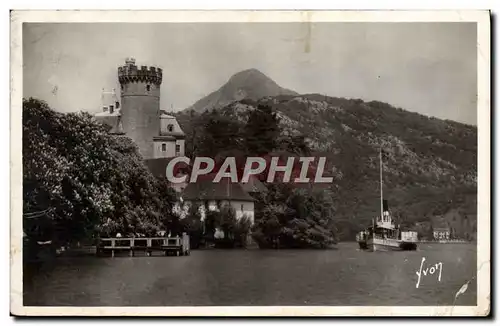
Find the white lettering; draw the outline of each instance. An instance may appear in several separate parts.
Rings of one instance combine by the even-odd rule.
[[[420,271],[417,271],[416,273],[418,277],[418,282],[417,280],[416,288],[418,288],[420,283],[421,279],[422,268],[425,260],[425,257],[422,257],[422,259],[420,267]]]
[[[310,163],[314,161],[314,157],[300,157],[298,162],[302,162],[302,165],[300,173],[299,178],[295,178],[295,182],[298,183],[305,183],[309,182],[310,179],[307,177],[307,173],[310,165]]]
[[[248,182],[250,175],[255,175],[260,173],[264,171],[266,166],[266,162],[264,158],[254,157],[248,157],[246,161],[243,175],[241,181],[244,183]],[[253,163],[258,163],[258,164],[257,168],[253,169],[252,166]]]
[[[319,159],[318,168],[316,172],[315,181],[317,183],[332,183],[333,181],[333,177],[323,177],[322,175],[324,171],[326,160],[326,158],[324,157],[320,157]]]
[[[267,182],[273,182],[277,171],[281,171],[285,172],[283,178],[282,182],[288,182],[290,181],[292,169],[293,169],[294,157],[289,157],[287,160],[287,164],[284,166],[278,166],[279,157],[273,157],[271,161],[271,165],[269,171]]]
[[[421,262],[420,269],[420,270],[415,272],[418,277],[416,285],[416,288],[418,288],[421,282],[422,273],[426,277],[428,273],[432,276],[439,268],[439,274],[438,279],[439,283],[441,281],[442,267],[442,262],[437,263],[429,268],[430,267],[428,267],[424,269],[424,263],[426,259],[423,257]]]
[[[196,157],[194,161],[193,166],[190,182],[193,183],[197,181],[198,176],[203,175],[205,175],[212,171],[215,165],[215,163],[213,159],[208,157]],[[201,169],[201,165],[202,163],[206,163],[208,165],[203,169]]]
[[[441,281],[442,269],[442,262],[440,262],[436,264],[436,270],[439,264],[439,274],[438,281]]]
[[[178,177],[174,176],[174,168],[177,163],[183,162],[189,165],[190,161],[191,160],[187,157],[175,157],[175,158],[171,160],[168,164],[166,168],[166,177],[169,182],[174,183],[182,183],[186,181],[187,177],[187,174],[182,177]]]
[[[235,158],[233,157],[227,157],[224,161],[216,176],[213,181],[215,183],[219,183],[223,176],[224,177],[229,177],[231,178],[231,182],[237,183],[238,181],[237,171]],[[226,171],[229,166],[229,172],[226,172]]]

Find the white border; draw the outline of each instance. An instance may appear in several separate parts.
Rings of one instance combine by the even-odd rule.
[[[57,315],[94,316],[272,316],[462,316],[483,316],[489,313],[490,277],[490,132],[490,20],[489,11],[306,11],[123,11],[17,11],[11,13],[11,146],[10,150],[11,164],[11,245],[10,249],[11,267],[11,313],[18,315],[52,316]],[[476,307],[377,307],[329,307],[322,306],[310,307],[22,307],[22,209],[22,159],[21,155],[22,133],[21,123],[22,101],[22,22],[159,22],[355,22],[477,22],[478,44],[478,229],[477,278],[478,282],[477,293],[478,302]]]

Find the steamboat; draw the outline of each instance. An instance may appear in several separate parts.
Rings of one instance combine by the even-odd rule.
[[[372,220],[372,226],[358,233],[356,239],[359,245],[360,249],[371,251],[391,251],[416,250],[417,248],[418,237],[416,232],[409,231],[403,232],[399,226],[396,227],[388,207],[388,201],[383,199],[383,179],[382,174],[383,168],[382,153],[382,149],[380,149],[380,215]]]

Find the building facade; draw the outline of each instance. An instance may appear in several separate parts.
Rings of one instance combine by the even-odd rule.
[[[451,233],[449,228],[434,228],[433,230],[433,234],[434,240],[450,240],[450,233]]]
[[[254,206],[255,200],[243,187],[240,183],[233,183],[228,178],[224,178],[218,183],[214,183],[211,179],[207,180],[199,180],[195,183],[189,183],[181,194],[181,199],[176,206],[175,209],[181,218],[186,216],[193,205],[198,207],[202,221],[205,221],[207,211],[217,211],[226,206],[230,206],[234,211],[237,220],[245,216],[250,220],[252,225],[254,221]]]

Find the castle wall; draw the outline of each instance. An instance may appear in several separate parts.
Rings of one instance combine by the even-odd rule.
[[[154,144],[154,158],[162,158],[175,157],[175,141],[155,141]],[[163,144],[165,144],[166,150],[167,151],[162,151]]]
[[[160,113],[160,99],[161,71],[153,67],[149,68],[142,66],[140,70],[135,66],[125,66],[119,68],[118,74],[121,87],[121,110],[123,130],[137,145],[142,156],[145,159],[153,158],[155,153],[153,138],[159,134],[160,128],[160,123],[159,119]]]
[[[185,139],[178,139],[176,140],[156,140],[154,143],[154,158],[165,158],[179,156],[184,156],[185,150]],[[176,145],[180,146],[178,147],[179,151],[176,151]]]
[[[183,139],[179,139],[177,140],[176,141],[176,145],[179,145],[180,151],[179,157],[180,156],[184,156],[185,154],[185,140]]]

